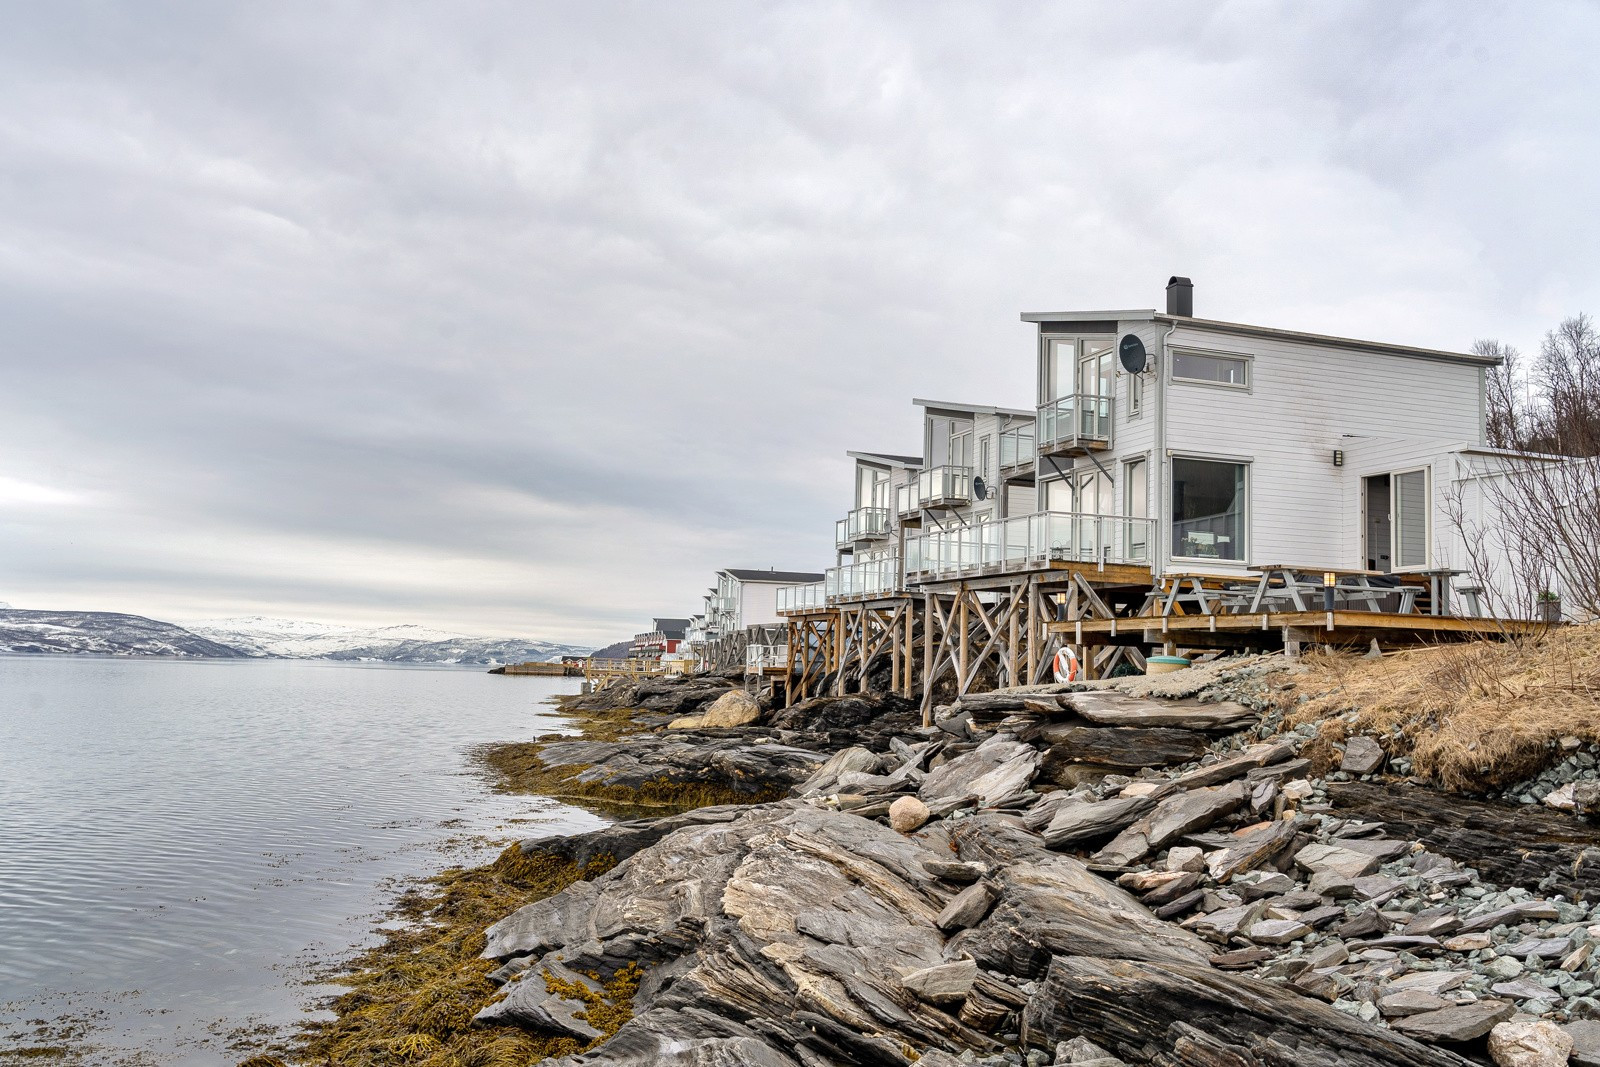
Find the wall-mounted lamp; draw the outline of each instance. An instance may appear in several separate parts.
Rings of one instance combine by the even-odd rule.
[[[1337,449],[1333,451],[1333,464],[1336,468],[1344,466],[1345,454],[1343,450]]]
[[[1336,572],[1328,571],[1323,573],[1324,610],[1331,613],[1334,609],[1335,601],[1335,588],[1338,576]]]

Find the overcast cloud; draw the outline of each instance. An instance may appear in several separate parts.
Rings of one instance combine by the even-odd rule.
[[[603,642],[633,633],[649,616],[690,614],[718,566],[821,569],[852,490],[845,449],[917,450],[915,395],[1031,406],[1032,343],[1019,311],[1156,306],[1169,273],[1192,275],[1200,315],[1457,349],[1492,336],[1529,348],[1563,315],[1600,309],[1598,184],[1600,4],[1370,3],[219,4],[197,3],[6,3],[0,46],[0,598],[18,606],[120,610],[177,619],[256,613],[359,623],[420,622],[473,632]]]

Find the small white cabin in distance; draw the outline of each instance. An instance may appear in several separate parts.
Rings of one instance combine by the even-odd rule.
[[[1196,318],[1189,279],[1175,277],[1168,282],[1166,310],[1103,310],[1025,313],[1020,317],[1037,328],[1038,403],[1036,471],[1039,509],[1142,519],[1139,549],[1157,575],[1178,572],[1243,574],[1248,567],[1286,565],[1399,572],[1463,566],[1465,555],[1442,509],[1447,491],[1472,475],[1474,455],[1485,450],[1486,372],[1499,361],[1491,357]]]

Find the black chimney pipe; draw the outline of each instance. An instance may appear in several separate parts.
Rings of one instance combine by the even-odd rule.
[[[1166,287],[1166,310],[1168,315],[1193,317],[1193,284],[1188,277],[1171,276]]]

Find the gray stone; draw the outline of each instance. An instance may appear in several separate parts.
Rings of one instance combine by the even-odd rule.
[[[1458,1043],[1474,1040],[1490,1032],[1495,1025],[1508,1019],[1516,1012],[1512,1004],[1502,1001],[1484,1000],[1429,1012],[1398,1018],[1392,1025],[1398,1031],[1424,1041]]]
[[[1114,835],[1156,807],[1156,802],[1147,796],[1123,796],[1097,802],[1085,801],[1062,807],[1041,834],[1050,847],[1060,847],[1099,840]]]
[[[1453,1006],[1453,1002],[1429,992],[1413,989],[1403,989],[1383,994],[1378,1001],[1379,1012],[1386,1018],[1401,1017],[1446,1009]]]
[[[1312,932],[1312,928],[1304,923],[1294,920],[1267,920],[1253,924],[1248,929],[1246,935],[1254,943],[1270,945],[1286,945],[1293,941],[1304,939]]]
[[[938,928],[947,932],[973,927],[983,920],[999,897],[999,891],[990,883],[980,881],[969,886],[956,895],[937,916],[935,924]]]
[[[1340,769],[1354,775],[1374,774],[1385,762],[1385,754],[1377,742],[1367,736],[1351,736],[1346,742]]]
[[[1573,1042],[1573,1048],[1569,1056],[1569,1063],[1576,1067],[1600,1067],[1600,1021],[1588,1020],[1579,1020],[1567,1024],[1563,1027]]]
[[[1352,880],[1367,875],[1376,870],[1380,863],[1377,857],[1337,846],[1313,843],[1302,848],[1295,856],[1295,864],[1312,874],[1331,872]]]
[[[975,795],[985,804],[992,805],[1021,794],[1031,782],[1039,759],[1038,751],[1027,744],[996,734],[972,750],[929,772],[919,791],[919,796],[926,801],[954,796]]]
[[[963,960],[916,970],[902,975],[901,982],[904,987],[920,999],[935,1004],[957,1004],[965,1000],[972,988],[978,973],[977,962],[970,960]]]
[[[1397,977],[1390,982],[1388,989],[1392,992],[1403,990],[1423,992],[1438,995],[1461,986],[1471,977],[1470,972],[1447,970],[1445,971],[1422,971],[1405,974]]]
[[[1484,914],[1465,919],[1459,933],[1465,934],[1488,930],[1501,925],[1515,925],[1532,920],[1556,920],[1560,918],[1559,910],[1552,904],[1538,899],[1519,902]]]

